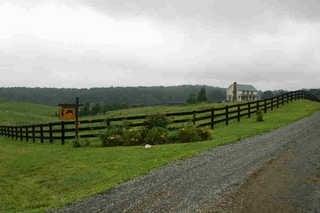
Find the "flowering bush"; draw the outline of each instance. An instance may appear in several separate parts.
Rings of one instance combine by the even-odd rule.
[[[126,129],[123,133],[122,138],[123,136],[123,145],[129,145],[127,146],[134,145],[138,145],[143,144],[143,141],[142,130],[134,129],[130,128],[132,129]]]
[[[145,143],[154,145],[155,144],[164,144],[169,142],[168,135],[168,130],[164,128],[160,127],[153,127],[153,128],[148,130],[144,139],[144,141]]]
[[[122,135],[123,135],[124,128],[123,128],[119,126],[113,126],[106,129],[106,131],[102,133],[100,137],[102,142],[102,146],[116,146],[123,145],[123,139]]]
[[[179,128],[178,134],[180,143],[181,142],[185,142],[200,141],[201,139],[200,135],[199,137],[198,129],[194,126],[186,126],[188,127],[184,127],[180,129]]]
[[[211,131],[209,129],[205,128],[197,128],[197,131],[199,136],[201,140],[209,140],[211,137]]]
[[[169,122],[166,116],[162,114],[154,114],[156,115],[152,115],[148,116],[145,122],[145,125],[147,129],[151,129],[155,127],[167,128],[167,127],[169,123]]]

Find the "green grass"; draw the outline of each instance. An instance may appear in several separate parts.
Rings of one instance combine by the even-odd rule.
[[[0,101],[0,124],[6,125],[17,124],[27,124],[47,122],[59,120],[56,114],[58,111],[58,107],[45,105],[22,102],[18,102]],[[138,115],[151,114],[173,112],[187,111],[191,111],[197,109],[206,109],[215,106],[221,106],[225,104],[211,103],[201,103],[197,104],[176,105],[168,106],[155,106],[137,107],[125,109],[110,111],[104,114],[100,114],[93,116],[83,116],[79,119],[95,119],[100,118],[121,116]]]
[[[207,109],[213,107],[217,107],[226,105],[223,103],[199,103],[195,104],[175,105],[169,105],[171,106],[166,105],[152,106],[140,107],[136,107],[125,109],[110,111],[105,114],[100,114],[92,117],[97,118],[109,116],[122,116],[139,115],[143,115],[147,114],[147,115],[159,113],[179,112],[184,111],[192,111],[196,109],[200,110],[203,109]]]
[[[52,120],[56,120],[57,118],[55,115],[56,111],[57,113],[57,108],[55,107],[38,104],[29,103],[23,102],[18,102],[0,101],[0,123],[4,125],[7,124],[19,124],[36,123],[47,122]]]
[[[96,147],[72,148],[70,144],[63,146],[56,144],[35,144],[10,140],[5,138],[0,138],[0,212],[15,212],[19,211],[30,212],[40,212],[49,208],[62,206],[68,203],[102,192],[130,179],[147,173],[151,170],[173,161],[191,156],[217,146],[234,142],[247,137],[263,133],[288,124],[320,110],[320,104],[308,101],[297,101],[281,107],[273,112],[264,115],[265,122],[256,122],[254,118],[243,120],[239,123],[233,122],[228,126],[218,126],[213,132],[213,139],[209,141],[185,144],[174,144],[155,146],[150,149],[145,149],[139,146],[129,147],[110,147],[106,148]]]

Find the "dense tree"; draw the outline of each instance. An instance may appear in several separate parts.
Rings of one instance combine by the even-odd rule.
[[[81,103],[104,103],[104,105],[108,105],[109,110],[115,106],[119,107],[132,106],[136,105],[140,106],[147,105],[172,104],[178,104],[185,103],[191,93],[197,94],[198,92],[203,86],[195,85],[183,85],[181,86],[171,86],[165,87],[161,86],[147,87],[121,87],[99,88],[84,89],[46,88],[26,88],[22,87],[18,88],[0,88],[0,99],[3,99],[17,101],[24,101],[50,105],[56,105],[62,103],[75,103],[75,97],[79,97]],[[216,87],[206,86],[206,90],[208,101],[215,102],[222,102],[225,98],[225,89]]]
[[[95,103],[92,108],[91,111],[91,113],[89,114],[95,115],[103,111],[103,109],[100,104],[101,103]]]
[[[186,101],[187,103],[192,104],[197,103],[197,97],[195,93],[191,93]]]
[[[260,98],[265,99],[270,98],[274,96],[273,92],[269,90],[266,91],[262,93],[262,97]]]
[[[202,87],[199,92],[198,94],[197,101],[198,102],[206,102],[207,101],[206,88],[204,87]]]
[[[319,100],[320,98],[320,89],[311,89],[306,91],[310,92],[312,95],[313,95],[317,97]]]
[[[81,107],[80,112],[81,115],[90,115],[90,104],[91,103],[87,102],[82,106],[84,107]]]

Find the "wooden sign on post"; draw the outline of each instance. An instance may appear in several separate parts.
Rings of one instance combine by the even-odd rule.
[[[75,120],[76,118],[76,107],[78,107],[74,104],[59,104],[60,109],[59,110],[59,114],[60,120],[66,121]]]
[[[76,101],[76,103],[74,104],[59,104],[59,116],[61,121],[75,121],[75,139],[78,144],[79,138],[79,107],[82,106],[79,102],[79,98],[77,96]],[[63,134],[64,136],[64,133]]]

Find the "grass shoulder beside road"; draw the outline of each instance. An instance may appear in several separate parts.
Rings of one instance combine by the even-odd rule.
[[[132,178],[146,174],[151,170],[173,161],[191,156],[217,146],[234,142],[247,137],[270,131],[298,120],[320,110],[320,104],[304,100],[291,103],[264,115],[265,122],[256,122],[254,117],[250,119],[244,119],[239,123],[234,121],[228,126],[218,126],[213,132],[213,139],[208,141],[184,144],[173,144],[154,146],[150,149],[145,149],[141,146],[125,147],[87,147],[75,149],[68,145],[62,146],[58,144],[35,144],[10,140],[6,138],[0,138],[0,212],[10,212],[23,211],[38,212],[49,208],[58,207],[104,191]]]

